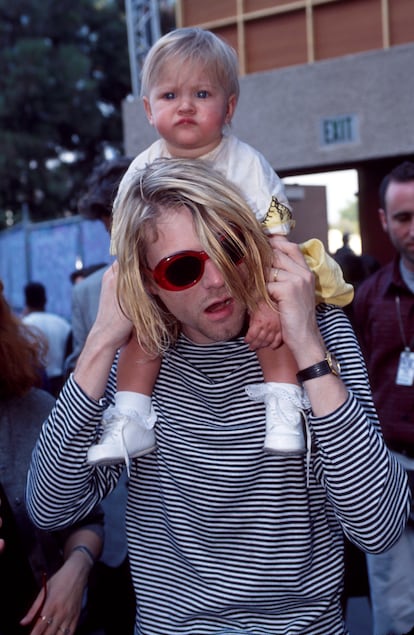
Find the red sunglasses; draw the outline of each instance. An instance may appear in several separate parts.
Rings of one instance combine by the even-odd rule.
[[[205,263],[210,257],[205,251],[196,251],[188,250],[176,253],[161,260],[151,272],[156,283],[160,287],[169,291],[181,291],[189,288],[197,284],[201,279],[204,273]],[[232,262],[237,265],[243,260],[243,254],[237,244],[228,237],[223,237],[221,244],[224,251]]]

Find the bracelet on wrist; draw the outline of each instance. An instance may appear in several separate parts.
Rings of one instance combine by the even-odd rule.
[[[75,551],[80,551],[86,554],[90,561],[93,566],[96,562],[96,559],[92,552],[87,546],[83,545],[76,545],[71,551],[72,554]]]

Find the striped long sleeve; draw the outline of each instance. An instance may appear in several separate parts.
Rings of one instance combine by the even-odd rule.
[[[318,322],[327,347],[338,357],[349,393],[347,401],[335,412],[320,419],[308,413],[313,446],[308,476],[305,457],[264,454],[265,406],[248,400],[244,386],[263,380],[256,355],[248,350],[242,339],[198,347],[183,336],[164,359],[153,396],[158,418],[156,425],[157,451],[132,462],[126,521],[130,560],[137,601],[136,635],[244,635],[345,635],[340,600],[343,575],[343,532],[364,550],[378,552],[389,548],[402,532],[408,513],[408,493],[405,474],[385,448],[371,396],[363,359],[349,323],[341,310],[327,305],[317,307]],[[105,404],[90,401],[71,378],[42,432],[34,453],[28,481],[28,505],[34,521],[44,528],[64,526],[86,513],[114,484],[122,467],[88,467],[85,456]]]

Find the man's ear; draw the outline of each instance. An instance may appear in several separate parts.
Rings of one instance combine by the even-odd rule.
[[[148,98],[144,96],[142,102],[143,100],[144,109],[148,120],[151,126],[152,124],[153,126],[153,121],[151,108],[150,103]]]
[[[388,226],[386,212],[384,209],[380,208],[379,211],[379,216],[382,227],[384,231],[384,232],[388,233]]]

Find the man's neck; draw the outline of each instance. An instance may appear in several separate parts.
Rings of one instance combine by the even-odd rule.
[[[414,270],[412,269],[407,267],[406,263],[401,259],[400,262],[400,272],[403,279],[405,283],[412,293],[414,293]]]

